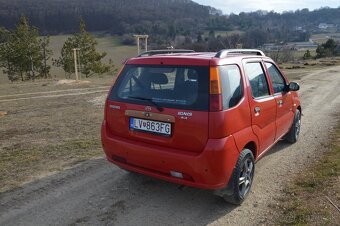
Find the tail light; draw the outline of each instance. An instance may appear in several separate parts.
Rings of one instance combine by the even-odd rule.
[[[222,111],[222,93],[221,88],[220,77],[218,67],[211,67],[210,70],[210,111]]]

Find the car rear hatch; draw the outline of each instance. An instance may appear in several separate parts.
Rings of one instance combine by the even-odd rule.
[[[162,64],[146,64],[142,65],[138,64],[127,64],[123,69],[109,95],[106,104],[106,119],[107,127],[112,135],[127,138],[133,141],[138,141],[179,150],[198,153],[202,151],[207,143],[209,130],[209,66],[172,66],[163,61]]]

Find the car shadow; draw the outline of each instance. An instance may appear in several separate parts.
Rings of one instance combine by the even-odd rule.
[[[283,139],[280,140],[270,149],[260,158],[262,158],[272,155],[283,150],[292,146],[292,145],[293,144],[289,143]]]
[[[106,205],[112,208],[110,212],[112,216],[107,218],[105,224],[109,224],[113,222],[117,225],[206,225],[233,211],[237,206],[226,203],[223,198],[214,195],[212,191],[187,187],[163,181],[146,176],[128,172],[122,172],[124,173],[118,181],[112,182],[112,186],[116,188],[115,192],[107,193],[105,201],[110,200]],[[115,207],[118,202],[120,207]],[[119,187],[115,186],[119,183]],[[113,212],[117,213],[112,215]]]
[[[119,208],[114,207],[112,211],[117,213],[114,218],[109,217],[105,223],[111,224],[114,219],[114,224],[133,225],[137,224],[142,225],[206,225],[218,220],[222,217],[233,213],[233,211],[240,211],[241,207],[230,204],[224,201],[223,198],[214,195],[213,191],[205,190],[182,186],[135,173],[129,172],[119,169],[122,174],[119,180],[112,182],[112,186],[119,190],[119,196],[117,200],[117,193],[110,193],[107,200],[114,201],[111,203],[107,203],[106,206],[115,206],[114,202],[120,204]],[[292,145],[281,139],[277,144],[270,149],[263,157],[271,155],[281,151]],[[247,199],[243,205],[252,205],[252,199]],[[254,182],[256,184],[256,177]]]

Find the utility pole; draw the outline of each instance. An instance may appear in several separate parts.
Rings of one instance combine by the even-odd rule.
[[[79,79],[78,75],[78,71],[77,56],[77,51],[81,49],[78,48],[73,48],[72,51],[73,49],[74,57],[74,61],[75,71],[76,81],[80,80]]]
[[[145,53],[148,49],[148,41],[149,35],[135,35],[133,36],[137,39],[137,43],[138,55],[140,54],[140,39],[144,39],[145,41]]]

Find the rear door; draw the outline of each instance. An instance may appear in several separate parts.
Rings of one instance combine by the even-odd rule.
[[[284,77],[276,66],[276,65],[271,62],[265,62],[266,67],[270,78],[274,93],[276,104],[277,109],[276,126],[276,139],[278,139],[287,133],[290,128],[292,124],[292,121],[294,117],[293,108],[293,101],[291,92],[287,92],[287,83]]]
[[[244,61],[244,67],[246,76],[248,79],[251,92],[249,92],[249,98],[253,132],[256,134],[259,140],[259,144],[260,148],[259,153],[260,154],[273,144],[275,139],[276,127],[275,118],[276,120],[276,103],[275,98],[271,95],[268,80],[261,59],[255,60],[254,59],[250,60]]]
[[[109,107],[107,111],[107,120],[110,131],[114,135],[145,143],[194,152],[198,152],[202,151],[206,144],[208,136],[209,82],[209,66],[175,66],[153,65],[127,65],[117,80],[109,96],[108,101]]]

